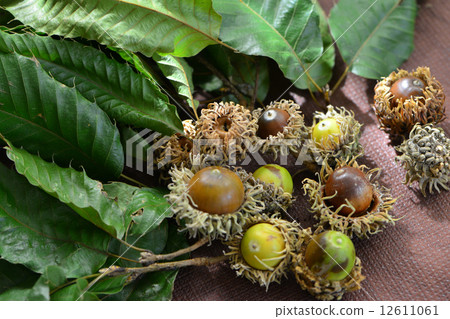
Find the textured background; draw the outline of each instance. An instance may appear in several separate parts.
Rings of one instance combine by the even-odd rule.
[[[363,263],[363,274],[367,277],[362,283],[362,289],[356,292],[346,294],[343,300],[449,300],[450,295],[449,228],[450,192],[431,195],[424,198],[418,190],[417,183],[409,187],[402,184],[405,174],[404,170],[393,160],[396,154],[387,135],[378,128],[376,118],[370,106],[373,101],[373,88],[376,82],[349,74],[345,82],[330,100],[334,106],[344,106],[354,112],[357,120],[364,124],[362,134],[361,142],[365,149],[364,163],[370,167],[382,167],[381,183],[391,188],[393,196],[399,198],[391,212],[395,217],[403,219],[367,240],[354,239],[357,254]],[[309,294],[301,290],[292,274],[280,284],[272,284],[268,291],[244,278],[238,278],[225,262],[209,267],[194,267],[181,270],[175,284],[173,300],[314,300]],[[448,96],[450,91],[450,78],[449,55],[450,37],[448,31],[448,22],[450,18],[450,1],[445,0],[420,1],[415,34],[415,51],[402,67],[409,71],[419,66],[429,66],[433,75],[440,81]],[[301,190],[301,180],[312,175],[304,174],[296,176],[294,195],[298,197],[296,203],[287,211],[304,227],[312,226],[314,222],[308,210],[308,204]],[[312,113],[318,109],[308,98],[307,93],[293,89],[286,94],[282,98],[294,99],[301,104],[308,126],[312,121]],[[279,74],[274,72],[269,100],[278,98],[291,83],[279,79]],[[212,246],[204,247],[193,253],[192,257],[220,255],[225,247],[215,242]],[[339,76],[343,69],[343,62],[338,57],[334,75]],[[333,5],[334,1],[322,0],[321,4],[327,13]],[[447,118],[441,125],[450,136],[450,122]],[[450,117],[449,108],[450,97],[446,99],[447,117]],[[332,85],[337,79],[333,78]]]

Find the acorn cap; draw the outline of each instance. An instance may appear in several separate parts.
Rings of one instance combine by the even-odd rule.
[[[336,160],[348,161],[353,157],[361,155],[363,151],[362,145],[359,143],[361,124],[356,120],[352,111],[347,110],[343,107],[335,107],[328,104],[326,113],[320,112],[315,112],[313,121],[313,125],[309,129],[309,136],[311,137],[308,141],[309,151],[317,163],[323,162],[327,159],[328,164],[332,166],[336,165]],[[339,142],[335,141],[332,137],[327,142],[332,146],[323,147],[312,139],[312,131],[316,124],[321,121],[330,118],[334,118],[338,122],[341,133],[337,135]]]
[[[313,236],[311,229],[309,228],[300,232],[298,238],[296,245],[296,249],[292,254],[292,270],[298,283],[303,290],[306,290],[316,298],[320,300],[340,300],[345,293],[357,290],[361,288],[360,283],[366,278],[362,274],[361,260],[357,257],[355,259],[355,264],[347,277],[338,281],[330,281],[325,279],[309,269],[305,259],[306,249]],[[318,234],[322,232],[324,228],[320,227],[313,234]]]
[[[190,155],[193,145],[192,140],[196,133],[195,125],[192,120],[185,120],[182,122],[184,130],[184,135],[178,134],[173,134],[167,142],[163,144],[156,150],[155,163],[161,171],[161,175],[163,179],[169,178],[168,171],[173,166],[179,167],[183,164],[187,168],[190,164]]]
[[[244,107],[233,102],[223,102],[217,103],[209,103],[208,107],[202,110],[200,118],[196,123],[196,133],[194,141],[194,149],[197,154],[203,154],[218,158],[213,163],[219,165],[224,163],[231,158],[240,160],[245,158],[246,150],[246,141],[253,139],[256,134],[257,127],[256,120],[253,119],[250,111]]]
[[[283,277],[287,277],[287,273],[290,268],[292,258],[295,245],[297,241],[300,229],[298,224],[295,222],[290,222],[279,218],[277,214],[270,217],[264,213],[260,215],[247,218],[243,232],[232,237],[230,241],[224,243],[228,245],[229,251],[225,255],[230,256],[230,266],[234,271],[235,269],[238,276],[243,276],[250,280],[251,282],[260,284],[268,289],[270,283],[275,282],[280,283]],[[284,239],[285,247],[280,263],[272,269],[264,270],[255,269],[246,262],[241,252],[241,241],[246,230],[259,223],[268,223],[277,227],[280,231]]]
[[[431,194],[435,188],[440,193],[439,186],[448,191],[449,189],[447,185],[450,180],[450,140],[445,134],[442,128],[429,124],[423,126],[416,124],[411,131],[409,135],[409,139],[405,141],[395,149],[402,155],[396,157],[396,161],[399,161],[406,171],[405,185],[418,181],[421,192],[425,197],[427,189]]]
[[[445,119],[445,105],[444,107],[445,96],[441,84],[431,75],[428,67],[418,67],[415,71],[411,72],[404,70],[400,70],[397,72],[392,72],[389,76],[378,82],[375,88],[374,104],[373,108],[378,119],[380,128],[393,136],[406,136],[416,123],[423,124],[432,123],[437,124]],[[399,100],[396,106],[392,107],[391,103],[393,98],[391,91],[392,85],[399,79],[412,76],[418,78],[426,85],[423,91],[423,96],[414,96],[403,101]]]
[[[192,200],[189,194],[189,190],[188,185],[195,173],[199,171],[202,167],[194,167],[190,169],[183,167],[178,168],[174,166],[169,173],[173,182],[168,187],[170,192],[166,197],[171,205],[171,209],[176,220],[182,229],[189,232],[190,237],[208,237],[210,241],[219,238],[226,240],[236,234],[241,233],[248,217],[259,213],[263,211],[265,207],[264,202],[260,199],[264,190],[262,185],[249,182],[250,175],[240,168],[236,168],[230,169],[237,174],[243,183],[245,195],[243,203],[238,210],[232,213],[224,214],[212,214],[199,210],[191,204]]]
[[[318,181],[307,178],[303,181],[303,185],[304,193],[308,195],[311,206],[310,210],[318,221],[317,226],[321,226],[327,229],[339,231],[347,235],[351,238],[355,235],[360,238],[366,237],[379,232],[386,226],[390,224],[394,225],[396,220],[389,213],[396,200],[391,197],[390,190],[383,186],[379,185],[376,180],[381,172],[379,168],[369,170],[365,165],[358,165],[355,157],[347,163],[344,161],[338,161],[334,170],[326,161],[318,175]],[[325,196],[325,184],[329,177],[334,171],[345,166],[354,167],[362,171],[369,182],[371,183],[373,192],[373,200],[366,212],[358,215],[350,214],[346,216],[339,214],[340,207],[336,209],[326,201],[335,196]],[[353,207],[350,203],[346,207]]]
[[[253,118],[257,121],[264,112],[270,109],[278,109],[286,111],[290,117],[287,120],[287,125],[275,135],[271,135],[266,138],[262,138],[257,135],[256,134],[251,144],[259,151],[264,154],[268,153],[273,155],[275,160],[278,156],[278,152],[285,156],[289,155],[289,151],[296,153],[300,151],[300,147],[307,136],[307,131],[304,122],[304,116],[300,110],[300,106],[293,101],[283,99],[283,100],[271,103],[263,109],[262,108],[256,109],[252,112]]]

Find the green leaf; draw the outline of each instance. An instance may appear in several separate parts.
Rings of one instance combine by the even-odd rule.
[[[2,5],[24,24],[30,25],[37,30],[51,35],[55,34],[67,37],[83,37],[90,40],[95,40],[105,45],[117,47],[136,52],[141,52],[150,57],[156,52],[161,53],[170,53],[176,56],[191,56],[196,54],[206,46],[218,42],[218,37],[220,25],[220,17],[212,8],[210,0],[197,1],[191,0],[142,1],[138,0],[119,1],[109,0],[92,0],[74,1],[54,0],[18,1],[20,0]]]
[[[19,264],[13,264],[3,259],[0,259],[0,294],[12,288],[28,288],[32,287],[39,277],[38,274],[30,270],[24,266]]]
[[[141,188],[118,182],[103,185],[104,189],[110,198],[117,202],[125,217],[125,225],[129,225],[132,220],[133,222],[127,234],[131,235],[140,236],[156,228],[166,217],[170,217],[173,213],[170,209],[170,205],[164,197],[167,192],[160,189],[145,188]]]
[[[105,277],[100,280],[96,283],[89,289],[89,293],[92,293],[98,295],[106,295],[118,293],[122,290],[127,280],[128,276],[129,275],[123,275],[125,276],[109,277]]]
[[[168,225],[167,220],[163,220],[158,226],[151,231],[141,235],[130,235],[125,238],[126,242],[134,246],[143,249],[149,250],[156,254],[160,253],[164,250],[168,236]],[[109,251],[117,255],[133,260],[138,261],[141,253],[116,240],[110,242]],[[136,267],[139,265],[133,262],[121,259],[117,260],[117,258],[108,258],[107,266],[112,264],[124,267]]]
[[[178,270],[173,271],[169,271],[148,273],[138,280],[124,287],[124,288],[120,293],[108,296],[107,300],[123,301],[127,300],[140,301],[165,300],[170,300],[172,297],[173,287]],[[188,246],[187,242],[183,234],[178,231],[176,225],[171,224],[169,228],[169,235],[164,253],[169,253],[184,248]],[[176,259],[186,258],[188,256],[182,256]]]
[[[89,283],[86,279],[80,278],[73,284],[57,291],[51,295],[51,300],[54,301],[98,301],[99,299],[95,294],[89,291],[85,291]]]
[[[34,58],[23,57],[15,53],[7,54],[0,52],[0,133],[15,145],[24,147],[32,153],[37,154],[48,160],[53,160],[63,166],[70,165],[78,170],[82,165],[91,176],[102,179],[112,179],[117,177],[122,171],[124,163],[124,156],[118,129],[111,122],[107,115],[95,104],[88,101],[74,88],[69,88],[51,78],[40,66],[38,61]]]
[[[329,30],[327,18],[324,12],[317,1],[314,1],[316,11],[319,17],[319,26],[324,50],[320,58],[313,62],[305,64],[305,67],[308,71],[311,77],[319,87],[323,87],[330,81],[335,62],[335,49],[333,44],[334,42]],[[313,91],[317,91],[317,89],[306,76],[302,76],[295,84],[296,87],[303,89],[309,88]]]
[[[159,66],[163,74],[169,79],[176,89],[179,95],[183,97],[187,101],[191,108],[196,111],[198,106],[199,102],[193,98],[194,87],[192,79],[192,68],[188,65],[184,59],[175,57],[170,55],[162,55],[154,54],[153,58]]]
[[[6,52],[14,52],[29,57],[35,57],[44,69],[48,72],[58,81],[69,87],[74,87],[88,100],[96,104],[111,117],[119,122],[137,127],[148,128],[169,135],[179,132],[183,132],[183,127],[174,105],[169,104],[167,96],[162,93],[157,86],[148,80],[144,75],[135,73],[128,64],[122,64],[109,58],[101,51],[73,41],[56,40],[49,37],[44,37],[28,34],[10,34],[0,31],[0,50]]]
[[[409,57],[413,50],[414,28],[417,6],[415,0],[386,0],[380,1],[366,0],[362,1],[342,0],[330,11],[329,25],[333,36],[344,60],[350,68],[351,72],[366,78],[377,79],[386,76],[397,68]]]
[[[260,55],[272,58],[276,61],[286,77],[293,81],[302,76],[306,63],[314,61],[322,52],[322,42],[319,27],[319,19],[310,0],[284,0],[280,1],[240,0],[213,0],[214,8],[222,17],[221,37],[223,41],[243,53],[250,55]]]
[[[75,277],[87,275],[97,271],[104,263],[106,259],[106,252],[110,237],[105,233],[79,216],[68,207],[39,189],[34,187],[22,176],[0,165],[0,256],[12,263],[22,264],[35,272],[44,273],[49,265],[59,266],[64,272],[66,277]],[[58,281],[52,276],[52,281]]]
[[[0,301],[46,301],[50,300],[50,290],[49,286],[45,283],[46,279],[42,276],[34,285],[33,287],[26,289],[22,289],[18,288],[9,290],[1,294],[0,295]]]
[[[62,168],[54,163],[50,163],[45,161],[38,156],[33,155],[22,149],[18,149],[10,145],[7,148],[7,156],[15,163],[15,167],[18,172],[26,177],[31,184],[38,187],[66,204],[81,216],[95,225],[109,233],[114,237],[122,238],[125,232],[124,216],[116,202],[108,197],[104,192],[102,183],[91,179],[87,176],[85,172],[79,172],[71,168]]]

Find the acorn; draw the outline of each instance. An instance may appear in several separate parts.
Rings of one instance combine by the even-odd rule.
[[[208,155],[212,163],[218,165],[231,161],[244,159],[246,154],[248,141],[254,139],[256,135],[257,127],[256,121],[252,116],[250,111],[244,107],[233,102],[224,102],[216,103],[209,103],[207,108],[203,109],[200,117],[196,124],[196,133],[194,141],[194,153],[199,154]]]
[[[448,184],[450,180],[450,140],[445,134],[442,128],[436,127],[432,124],[421,125],[416,124],[411,131],[409,135],[409,139],[406,140],[399,146],[395,149],[402,155],[396,156],[396,161],[400,162],[407,172],[404,184],[410,184],[418,180],[420,189],[423,195],[426,196],[426,191],[432,194],[434,189],[440,192],[440,187],[445,190],[449,190]]]
[[[283,277],[287,277],[287,273],[289,270],[294,249],[300,229],[296,222],[289,222],[279,218],[277,214],[272,217],[262,214],[263,215],[249,217],[245,226],[242,234],[238,234],[232,237],[231,240],[225,243],[230,250],[225,254],[230,257],[230,265],[233,270],[236,270],[237,275],[245,277],[254,283],[258,283],[268,289],[270,283],[275,282],[279,283]]]
[[[387,77],[377,83],[375,89],[374,103],[373,108],[378,119],[380,128],[395,137],[400,136],[407,136],[415,124],[439,123],[445,119],[445,95],[439,81],[432,77],[428,67],[418,67],[415,71],[411,72],[404,70],[393,72]]]
[[[155,163],[161,172],[161,177],[164,179],[168,179],[168,171],[173,166],[181,167],[179,165],[189,166],[191,162],[190,155],[193,148],[193,139],[196,134],[195,126],[192,120],[185,120],[182,122],[184,130],[184,136],[178,133],[173,135],[156,150]]]
[[[339,231],[351,237],[355,235],[360,238],[380,232],[384,227],[390,224],[395,225],[395,220],[389,213],[396,200],[391,197],[389,189],[379,185],[376,180],[381,172],[379,168],[369,170],[365,165],[358,165],[355,157],[348,162],[338,161],[334,169],[326,162],[321,168],[318,181],[307,178],[303,182],[304,193],[308,195],[311,206],[311,211],[318,220],[317,226],[322,226],[326,229]]]
[[[365,278],[362,274],[361,260],[355,254],[354,246],[350,238],[341,232],[335,231],[323,231],[323,227],[319,227],[313,235],[310,229],[303,230],[298,237],[295,253],[293,253],[292,270],[298,283],[302,289],[306,290],[319,300],[340,300],[346,292],[356,291],[361,288],[361,283]]]
[[[286,213],[287,208],[291,206],[295,199],[292,195],[293,191],[293,180],[288,170],[281,166],[274,164],[268,164],[258,168],[251,176],[255,179],[255,183],[259,183],[263,185],[264,191],[262,195],[262,199],[265,204],[265,212],[268,213],[279,211]]]
[[[312,126],[309,129],[310,140],[309,141],[309,152],[312,154],[315,161],[319,163],[325,159],[328,159],[328,164],[333,165],[339,160],[347,161],[353,157],[363,154],[363,148],[359,142],[361,125],[354,117],[354,113],[345,109],[344,107],[336,107],[329,105],[326,113],[320,112],[315,112]]]
[[[249,174],[240,168],[229,168],[217,166],[196,167],[188,168],[174,166],[170,172],[172,182],[168,187],[170,192],[166,197],[171,205],[171,208],[177,222],[183,230],[186,229],[191,237],[207,237],[210,241],[218,238],[226,240],[237,233],[241,233],[248,217],[264,211],[265,205],[261,198],[264,191],[263,185],[254,182]]]
[[[304,117],[298,104],[291,100],[284,100],[273,102],[264,108],[257,109],[252,112],[253,118],[257,120],[258,127],[256,136],[250,144],[258,151],[262,153],[268,153],[273,155],[275,160],[280,153],[286,157],[290,151],[299,152],[301,146],[307,135],[306,128],[304,124]]]

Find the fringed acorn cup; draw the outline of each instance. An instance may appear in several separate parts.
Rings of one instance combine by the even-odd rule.
[[[448,184],[450,180],[450,140],[445,134],[442,128],[429,124],[423,126],[416,124],[411,131],[408,139],[395,149],[402,155],[395,157],[406,170],[406,175],[405,184],[410,184],[417,180],[420,188],[423,195],[426,196],[426,191],[432,194],[434,189],[440,192],[439,186],[448,191],[449,189]]]
[[[195,126],[192,120],[184,120],[183,122],[184,131],[184,135],[178,134],[173,135],[156,150],[155,164],[161,173],[161,177],[164,181],[170,179],[168,172],[172,166],[180,167],[182,165],[188,168],[191,164],[191,152],[193,147],[193,143],[192,141],[196,134]]]
[[[268,153],[273,155],[276,160],[279,154],[286,156],[291,152],[298,153],[303,142],[307,136],[307,132],[304,122],[304,116],[300,110],[300,106],[293,101],[284,99],[278,102],[274,102],[262,109],[257,109],[253,111],[253,118],[257,120],[258,127],[256,136],[252,144],[255,149],[263,154]]]
[[[274,217],[269,217],[265,214],[248,218],[243,233],[233,236],[231,240],[225,243],[228,247],[230,251],[226,253],[230,258],[231,269],[236,270],[237,275],[245,277],[254,283],[258,283],[268,289],[270,283],[275,282],[280,283],[281,279],[287,276],[291,263],[292,255],[298,236],[300,230],[298,224]]]
[[[347,163],[338,161],[335,170],[325,163],[318,175],[319,180],[305,179],[303,183],[304,192],[308,195],[311,206],[311,212],[315,213],[315,218],[319,220],[318,225],[328,229],[339,231],[351,237],[356,236],[362,238],[379,232],[389,224],[394,225],[396,220],[389,213],[396,200],[392,198],[389,190],[375,181],[381,172],[379,168],[369,170],[366,166],[357,164],[356,157]]]
[[[296,244],[296,250],[293,254],[292,266],[292,270],[298,283],[304,291],[305,289],[317,299],[322,300],[340,300],[346,292],[356,291],[361,288],[360,284],[365,278],[361,272],[362,269],[360,259],[356,256],[354,246],[350,238],[341,232],[333,231],[324,231],[320,226],[311,236],[311,230],[307,229],[300,232],[299,238]]]
[[[253,140],[256,135],[257,127],[256,120],[253,119],[250,111],[242,106],[233,102],[221,102],[219,103],[210,103],[207,108],[202,110],[200,118],[196,124],[196,135],[194,141],[194,152],[197,154],[207,155],[211,164],[219,165],[224,164],[237,164],[234,162],[244,159],[246,154],[248,141]]]
[[[248,217],[258,214],[264,210],[265,206],[261,199],[264,189],[262,185],[258,183],[249,182],[250,175],[241,169],[230,169],[218,166],[209,166],[199,170],[193,169],[173,167],[170,173],[173,182],[168,186],[170,193],[166,195],[177,222],[182,228],[187,230],[191,237],[207,237],[211,241],[218,238],[227,240],[236,234],[241,233]]]
[[[353,157],[357,156],[363,153],[363,148],[359,142],[361,125],[354,117],[353,112],[347,110],[343,107],[340,108],[329,105],[327,113],[319,112],[315,112],[314,117],[313,124],[310,129],[309,151],[316,163],[321,164],[327,159],[329,165],[334,166],[337,160],[348,161]]]
[[[441,84],[431,75],[428,67],[418,67],[416,71],[408,72],[405,70],[400,70],[392,73],[381,81],[375,86],[375,95],[373,108],[378,119],[380,128],[388,133],[395,138],[407,136],[416,123],[423,124],[432,123],[437,124],[445,119],[445,105],[444,107],[445,96]]]

